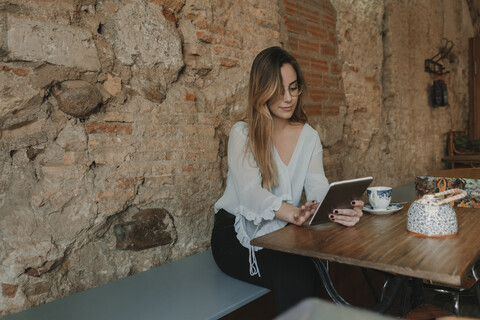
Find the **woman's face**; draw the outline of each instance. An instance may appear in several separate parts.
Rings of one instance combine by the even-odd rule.
[[[286,63],[280,69],[281,74],[282,76],[283,96],[276,98],[271,99],[268,103],[269,110],[274,118],[289,120],[292,116],[294,112],[297,105],[298,99],[298,94],[302,92],[299,91],[299,85],[297,82],[297,75],[294,68],[290,64]]]

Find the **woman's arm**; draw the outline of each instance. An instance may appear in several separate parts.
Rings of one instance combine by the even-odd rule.
[[[230,186],[233,190],[237,198],[238,207],[234,209],[236,214],[242,214],[246,219],[258,224],[263,220],[271,220],[275,218],[275,212],[281,208],[283,199],[275,195],[268,190],[262,187],[262,177],[256,161],[253,156],[250,150],[246,150],[247,143],[247,134],[246,123],[235,123],[231,130],[228,145],[228,159]]]
[[[323,153],[319,137],[317,135],[317,138],[312,158],[310,162],[305,183],[305,188],[307,199],[317,199],[321,203],[328,189],[328,182],[325,176],[323,168],[323,159],[322,161]],[[352,209],[335,209],[329,216],[330,220],[336,223],[346,226],[354,226],[360,219],[363,214],[362,210],[364,205],[363,201],[358,200],[354,200],[350,203],[352,204]]]

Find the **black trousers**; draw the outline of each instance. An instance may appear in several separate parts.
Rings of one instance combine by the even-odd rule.
[[[279,314],[296,304],[307,297],[320,296],[322,286],[320,278],[311,259],[307,257],[266,249],[259,250],[255,253],[261,276],[250,276],[249,269],[249,250],[241,245],[236,237],[236,233],[234,227],[235,216],[224,210],[220,210],[215,216],[215,221],[212,235],[211,244],[213,256],[218,267],[226,274],[238,279],[267,288],[273,291],[275,299],[276,309]]]

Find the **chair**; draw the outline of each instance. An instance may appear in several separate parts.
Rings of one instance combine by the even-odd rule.
[[[480,166],[480,153],[472,151],[465,150],[461,150],[455,147],[455,143],[456,139],[467,136],[467,131],[454,131],[450,130],[447,136],[447,156],[443,156],[443,161],[450,163],[452,169],[455,169],[455,165],[458,164],[468,165],[473,168]]]

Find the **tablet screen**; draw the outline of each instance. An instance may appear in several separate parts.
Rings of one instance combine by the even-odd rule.
[[[339,209],[352,208],[351,203],[352,200],[360,200],[373,179],[372,177],[364,177],[355,179],[340,181],[331,183],[327,192],[321,204],[317,208],[308,225],[313,225],[321,223],[330,222],[329,216],[333,211],[335,209]]]

